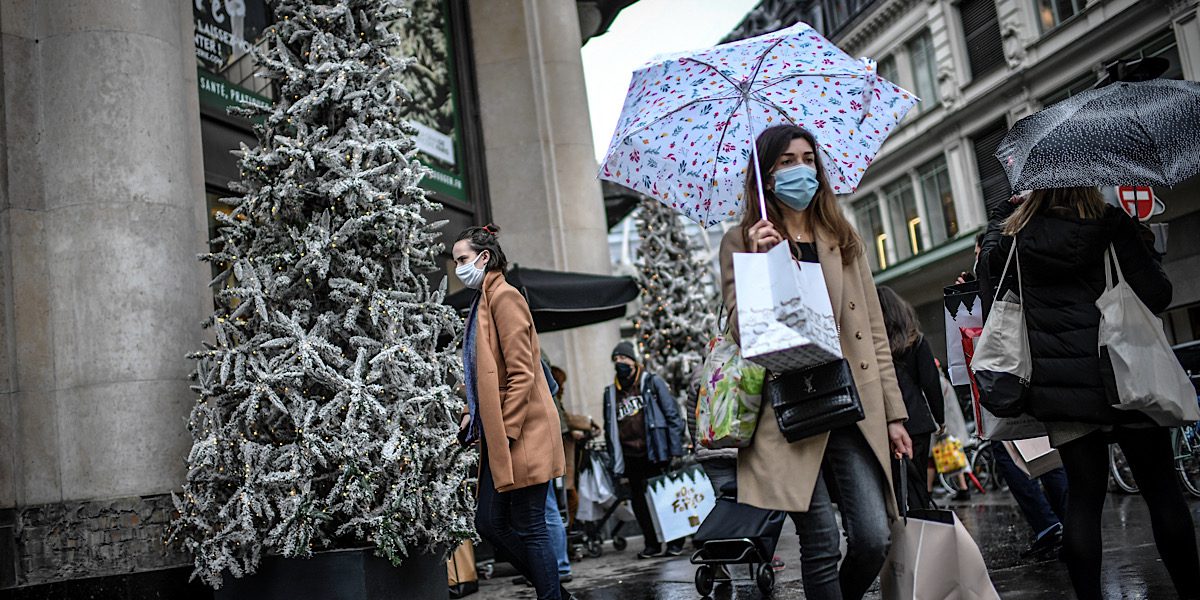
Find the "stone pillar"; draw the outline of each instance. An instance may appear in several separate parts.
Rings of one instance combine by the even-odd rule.
[[[1200,80],[1200,7],[1191,7],[1177,15],[1173,21],[1173,26],[1178,44],[1180,56],[1184,72],[1184,78],[1193,81]]]
[[[154,0],[4,0],[0,5],[3,122],[0,126],[0,467],[0,507],[45,513],[65,504],[165,493],[181,485],[190,438],[184,426],[193,397],[187,378],[192,363],[184,355],[200,345],[200,322],[210,306],[207,267],[196,260],[207,238],[191,3]],[[103,560],[86,574],[106,575]],[[18,583],[37,583],[36,579],[18,575]],[[78,548],[81,562],[88,549]]]
[[[581,43],[576,3],[562,0],[472,0],[469,6],[491,208],[496,223],[502,228],[501,242],[510,261],[531,267],[604,274],[610,273],[606,223],[593,146],[580,51]],[[545,348],[554,362],[564,365],[569,377],[565,399],[571,409],[600,419],[601,388],[611,381],[610,353],[619,336],[618,324],[613,322],[541,337]]]

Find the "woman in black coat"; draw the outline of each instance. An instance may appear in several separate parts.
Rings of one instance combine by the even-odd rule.
[[[903,424],[912,440],[914,469],[909,473],[911,481],[909,499],[911,508],[928,508],[920,505],[926,494],[925,472],[929,458],[933,434],[939,430],[945,420],[944,403],[939,372],[929,343],[921,333],[917,316],[912,306],[889,287],[881,286],[877,288],[899,387],[908,413],[908,420]]]
[[[1094,304],[1105,288],[1104,256],[1111,243],[1126,279],[1144,305],[1158,313],[1170,304],[1172,289],[1152,249],[1150,232],[1117,209],[1106,205],[1096,187],[1035,190],[1023,204],[1005,203],[994,212],[982,244],[978,268],[984,302],[990,306],[996,286],[1017,292],[1013,266],[1003,286],[998,280],[1015,238],[1020,267],[1025,317],[1033,364],[1027,411],[1046,424],[1051,442],[1059,451],[1067,474],[1069,487],[1063,555],[1079,600],[1101,599],[1101,517],[1108,484],[1108,443],[1120,444],[1149,507],[1156,546],[1181,598],[1200,598],[1200,568],[1191,514],[1175,478],[1169,429],[1156,426],[1138,413],[1111,408],[1115,400],[1106,390],[1103,363],[1098,351],[1099,310]]]

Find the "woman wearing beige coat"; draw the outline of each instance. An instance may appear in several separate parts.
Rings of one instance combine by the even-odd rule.
[[[540,346],[526,299],[504,279],[506,260],[497,240],[498,227],[472,227],[462,232],[452,249],[457,275],[467,287],[481,291],[468,316],[464,342],[464,385],[467,397],[467,412],[463,417],[460,439],[465,443],[481,442],[481,453],[476,527],[482,537],[505,551],[515,568],[535,586],[539,600],[557,600],[570,597],[560,586],[557,563],[545,521],[548,482],[564,474],[564,457],[559,419],[540,360]]]
[[[762,252],[787,239],[797,260],[821,264],[840,334],[842,350],[851,367],[866,417],[857,424],[789,444],[781,434],[770,405],[764,404],[752,444],[738,453],[738,499],[740,503],[789,512],[800,536],[803,580],[807,599],[860,600],[879,574],[890,544],[889,519],[898,515],[891,480],[891,458],[911,454],[911,442],[902,424],[908,416],[897,383],[876,289],[859,238],[838,208],[811,134],[802,128],[788,125],[765,129],[756,142],[762,172],[748,173],[742,223],[725,234],[720,251],[724,302],[735,320],[737,312],[733,253]],[[836,499],[848,542],[844,561],[839,549],[839,527],[832,508]],[[769,220],[759,220],[757,176],[763,180]],[[730,329],[738,332],[736,319]]]

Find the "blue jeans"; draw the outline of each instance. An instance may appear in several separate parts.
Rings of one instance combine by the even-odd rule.
[[[808,512],[790,514],[800,538],[802,579],[806,597],[810,600],[861,600],[880,573],[890,547],[890,529],[888,519],[884,473],[875,456],[855,424],[831,432]],[[835,489],[847,541],[847,553],[839,569],[841,532],[835,515],[830,490],[831,486]]]
[[[567,576],[571,574],[571,566],[568,555],[567,540],[567,532],[560,513],[555,486],[551,483],[547,485],[548,490],[545,509],[545,522],[549,533],[550,541],[557,559],[557,569],[560,576]]]
[[[551,538],[547,529],[545,512],[548,484],[542,483],[502,493],[496,491],[486,451],[481,456],[478,505],[475,520],[476,527],[481,536],[507,555],[515,568],[533,584],[539,600],[560,600],[560,585]]]
[[[997,469],[1009,486],[1010,491],[1035,536],[1062,522],[1065,516],[1068,490],[1067,477],[1064,469],[1060,467],[1048,472],[1035,480],[1028,478],[1015,463],[1005,448],[994,443],[991,447]]]

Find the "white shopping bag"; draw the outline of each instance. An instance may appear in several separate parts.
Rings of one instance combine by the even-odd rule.
[[[880,575],[882,597],[887,600],[1000,600],[995,589],[977,544],[953,511],[943,510],[909,511],[906,518],[895,521],[892,526],[892,541],[889,553]]]
[[[983,328],[982,310],[978,280],[944,287],[944,316],[949,378],[953,385],[970,385],[967,363],[963,348],[961,329]]]
[[[1054,469],[1062,466],[1061,458],[1056,450],[1052,448],[1048,437],[1044,437],[1002,442],[1016,465],[1030,479],[1036,478]]]
[[[781,373],[826,363],[842,357],[836,323],[821,267],[815,263],[798,263],[792,259],[788,244],[778,244],[767,253],[735,253],[733,257],[742,356],[772,371]]]
[[[699,466],[693,465],[679,471],[675,471],[647,480],[646,496],[657,536],[660,541],[668,542],[694,534],[715,504],[716,495],[707,476]]]
[[[596,455],[592,454],[589,460],[588,467],[580,472],[577,487],[579,502],[576,514],[576,519],[582,521],[597,521],[601,519],[609,506],[616,500],[615,490],[610,476],[603,463]]]

